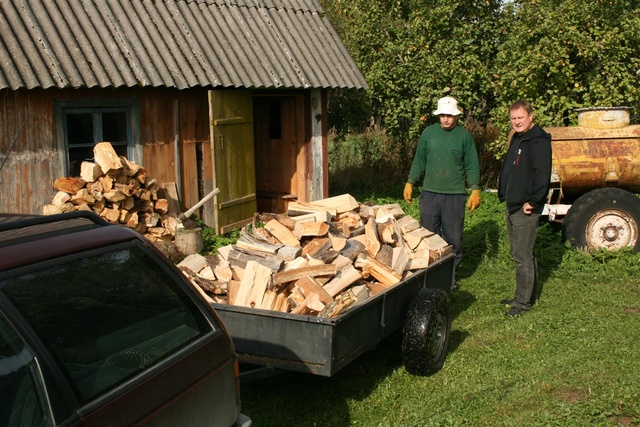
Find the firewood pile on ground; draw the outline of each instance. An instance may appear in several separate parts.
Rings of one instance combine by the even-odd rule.
[[[177,200],[174,182],[161,185],[153,178],[148,176],[146,170],[138,164],[128,160],[123,156],[118,156],[110,143],[101,141],[94,148],[94,162],[85,161],[81,163],[80,177],[60,177],[54,183],[54,187],[57,191],[50,204],[44,205],[43,214],[48,215],[78,210],[92,210],[109,222],[123,225],[134,229],[152,241],[172,241],[179,223],[177,214]]]
[[[257,213],[251,225],[244,227],[237,242],[219,249],[218,254],[207,257],[197,254],[188,256],[177,265],[210,302],[330,318],[400,282],[411,275],[451,252],[451,247],[438,235],[423,228],[397,204],[371,206],[358,203],[352,196],[345,194],[309,203],[290,202],[287,214]]]

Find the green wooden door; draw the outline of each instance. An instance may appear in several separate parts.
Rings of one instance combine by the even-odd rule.
[[[255,157],[253,135],[252,91],[234,89],[232,90],[215,90],[209,91],[212,157],[214,184],[220,191],[216,197],[214,219],[215,227],[219,234],[225,233],[234,228],[239,228],[250,221],[256,211]]]

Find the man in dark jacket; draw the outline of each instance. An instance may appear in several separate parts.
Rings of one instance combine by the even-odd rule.
[[[533,109],[528,101],[519,100],[510,106],[510,122],[514,132],[511,138],[508,151],[504,159],[499,177],[499,200],[506,202],[506,222],[512,256],[516,265],[516,291],[513,299],[501,301],[510,307],[506,314],[510,316],[517,316],[531,309],[537,297],[537,265],[534,248],[539,219],[544,207],[549,189],[552,159],[551,136],[533,121]]]

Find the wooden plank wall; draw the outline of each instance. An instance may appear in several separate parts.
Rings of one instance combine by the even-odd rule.
[[[1,90],[0,95],[0,167],[0,212],[31,213],[41,213],[46,200],[53,196],[52,177],[59,170],[58,155],[55,142],[55,130],[53,118],[53,104],[45,91],[36,91],[28,92],[24,90],[14,91]]]
[[[62,167],[57,148],[54,104],[56,99],[94,99],[99,98],[138,99],[140,110],[140,138],[143,153],[142,164],[147,170],[149,175],[161,183],[169,181],[176,182],[175,149],[174,140],[179,135],[182,178],[180,191],[183,209],[191,206],[199,200],[197,180],[198,168],[195,162],[197,144],[209,144],[207,89],[194,89],[187,91],[163,88],[114,89],[40,90],[0,91],[0,203],[0,212],[39,214],[55,193],[53,182],[62,175]],[[207,178],[212,176],[210,161],[204,160],[201,173]],[[179,131],[175,129],[176,116],[174,112],[177,104]],[[210,152],[210,148],[204,147],[205,152]]]

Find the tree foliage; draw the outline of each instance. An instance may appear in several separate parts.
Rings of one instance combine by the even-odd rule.
[[[490,75],[486,73],[487,61],[495,53],[499,1],[491,0],[480,2],[473,0],[450,1],[430,0],[327,0],[325,5],[350,52],[362,71],[369,84],[370,116],[376,124],[382,126],[393,136],[405,139],[415,139],[427,123],[435,121],[431,114],[438,99],[445,95],[455,96],[467,111],[467,117],[488,118],[487,114],[493,106]]]
[[[426,125],[436,121],[432,114],[438,98],[447,95],[456,97],[464,111],[464,121],[500,128],[500,137],[488,148],[498,157],[508,132],[508,105],[521,98],[532,102],[536,111],[536,121],[543,126],[565,126],[577,123],[574,108],[596,106],[634,106],[634,119],[640,116],[640,5],[636,0],[518,0],[511,2],[494,0],[323,0],[323,6],[371,87],[357,102],[359,109],[350,108],[346,99],[332,104],[334,116],[347,117],[343,126],[354,129],[374,123],[387,131],[389,136],[405,144],[413,144]],[[343,98],[353,96],[348,93],[340,93]]]

